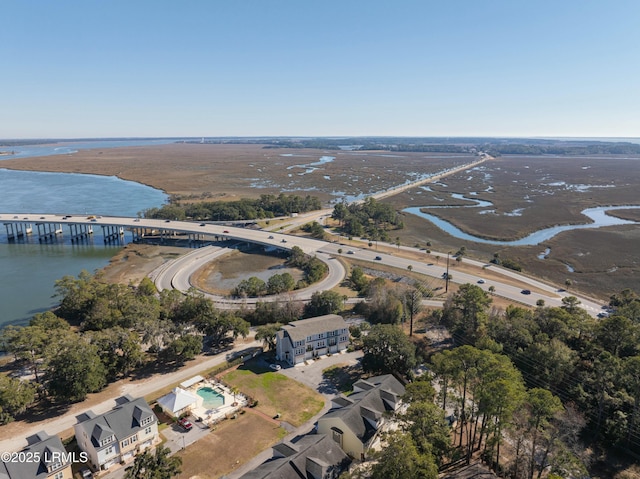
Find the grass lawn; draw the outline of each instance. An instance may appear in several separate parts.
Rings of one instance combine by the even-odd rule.
[[[277,413],[281,413],[281,419],[295,426],[300,426],[321,410],[324,404],[324,400],[322,396],[308,387],[297,382],[279,373],[271,371],[259,365],[258,361],[250,361],[237,369],[225,374],[222,379],[229,385],[237,387],[241,392],[259,401],[256,409],[271,417]]]
[[[262,451],[281,440],[287,434],[284,429],[275,425],[268,420],[254,414],[246,413],[241,415],[236,419],[229,419],[218,424],[215,430],[176,455],[182,459],[182,473],[178,477],[184,479],[215,479],[231,472],[240,465],[245,463]]]

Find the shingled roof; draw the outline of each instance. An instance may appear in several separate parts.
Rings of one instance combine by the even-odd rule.
[[[241,479],[307,479],[311,477],[323,477],[333,469],[340,471],[347,466],[350,460],[336,442],[326,435],[304,435],[295,443],[286,441],[273,446],[274,458],[264,463],[241,477]]]
[[[281,330],[287,333],[293,341],[301,341],[305,340],[310,336],[329,331],[344,329],[348,327],[345,321],[340,315],[330,314],[307,319],[294,321],[293,321],[283,326]]]
[[[354,385],[354,393],[340,401],[334,400],[334,404],[344,403],[346,406],[333,409],[319,419],[339,418],[360,440],[365,445],[377,430],[374,425],[380,420],[384,412],[394,410],[405,390],[404,386],[392,375],[383,375],[357,381]]]
[[[91,410],[77,417],[80,426],[91,438],[92,444],[96,449],[100,449],[102,440],[113,435],[117,441],[127,438],[144,428],[143,421],[148,418],[152,418],[152,422],[156,419],[154,414],[144,399],[140,398],[135,399],[128,395],[116,400],[116,407],[110,411],[100,416],[95,415]]]

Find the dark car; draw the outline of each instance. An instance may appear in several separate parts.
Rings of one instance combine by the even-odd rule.
[[[523,289],[521,292],[521,294],[528,295],[532,294],[531,293],[531,291],[527,289]]]
[[[186,418],[182,418],[178,420],[179,427],[180,425],[184,430],[188,431],[192,429],[193,426],[191,422]]]
[[[223,233],[227,234],[230,232],[228,230],[224,230]]]
[[[379,261],[383,259],[379,256],[376,256],[374,259]]]

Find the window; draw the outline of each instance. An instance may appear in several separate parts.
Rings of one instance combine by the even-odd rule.
[[[323,339],[324,337],[324,333],[319,333],[318,335],[318,339]]]
[[[152,429],[151,427],[147,427],[144,432],[146,434],[144,435],[148,435],[150,434]]]
[[[106,456],[107,455],[112,454],[114,450],[113,446],[109,446],[105,451]]]
[[[114,438],[113,436],[110,436],[104,439],[100,442],[100,446],[104,446],[112,442]]]
[[[65,474],[61,471],[57,473],[56,473],[53,478],[54,479],[63,479],[64,475]]]
[[[149,416],[141,420],[141,426],[144,426],[148,424],[152,421],[152,416]]]
[[[335,427],[331,427],[332,435],[332,439],[342,447],[342,445],[343,431]]]

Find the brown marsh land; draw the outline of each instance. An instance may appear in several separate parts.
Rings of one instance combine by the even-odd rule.
[[[185,199],[228,200],[283,192],[315,195],[326,201],[371,194],[434,172],[469,162],[473,155],[341,151],[309,149],[265,148],[260,145],[171,144],[159,146],[80,151],[73,155],[3,161],[3,167],[27,170],[77,172],[110,175],[147,184]],[[425,210],[452,223],[467,233],[486,238],[504,240],[519,238],[539,229],[560,224],[578,224],[590,221],[580,213],[585,208],[604,205],[637,205],[640,201],[637,191],[640,180],[640,159],[615,156],[556,157],[552,156],[504,156],[426,187],[414,188],[385,200],[400,209],[410,206],[470,205],[468,200],[451,198],[452,192],[492,203],[489,207],[434,209]],[[640,227],[632,225],[568,231],[536,246],[509,246],[485,244],[457,239],[415,215],[405,214],[404,229],[392,232],[404,244],[425,246],[429,240],[434,251],[454,251],[465,245],[468,255],[489,261],[495,252],[521,263],[525,272],[562,285],[569,279],[574,290],[605,298],[626,287],[640,292]],[[640,211],[631,209],[612,212],[617,217],[638,221]]]

